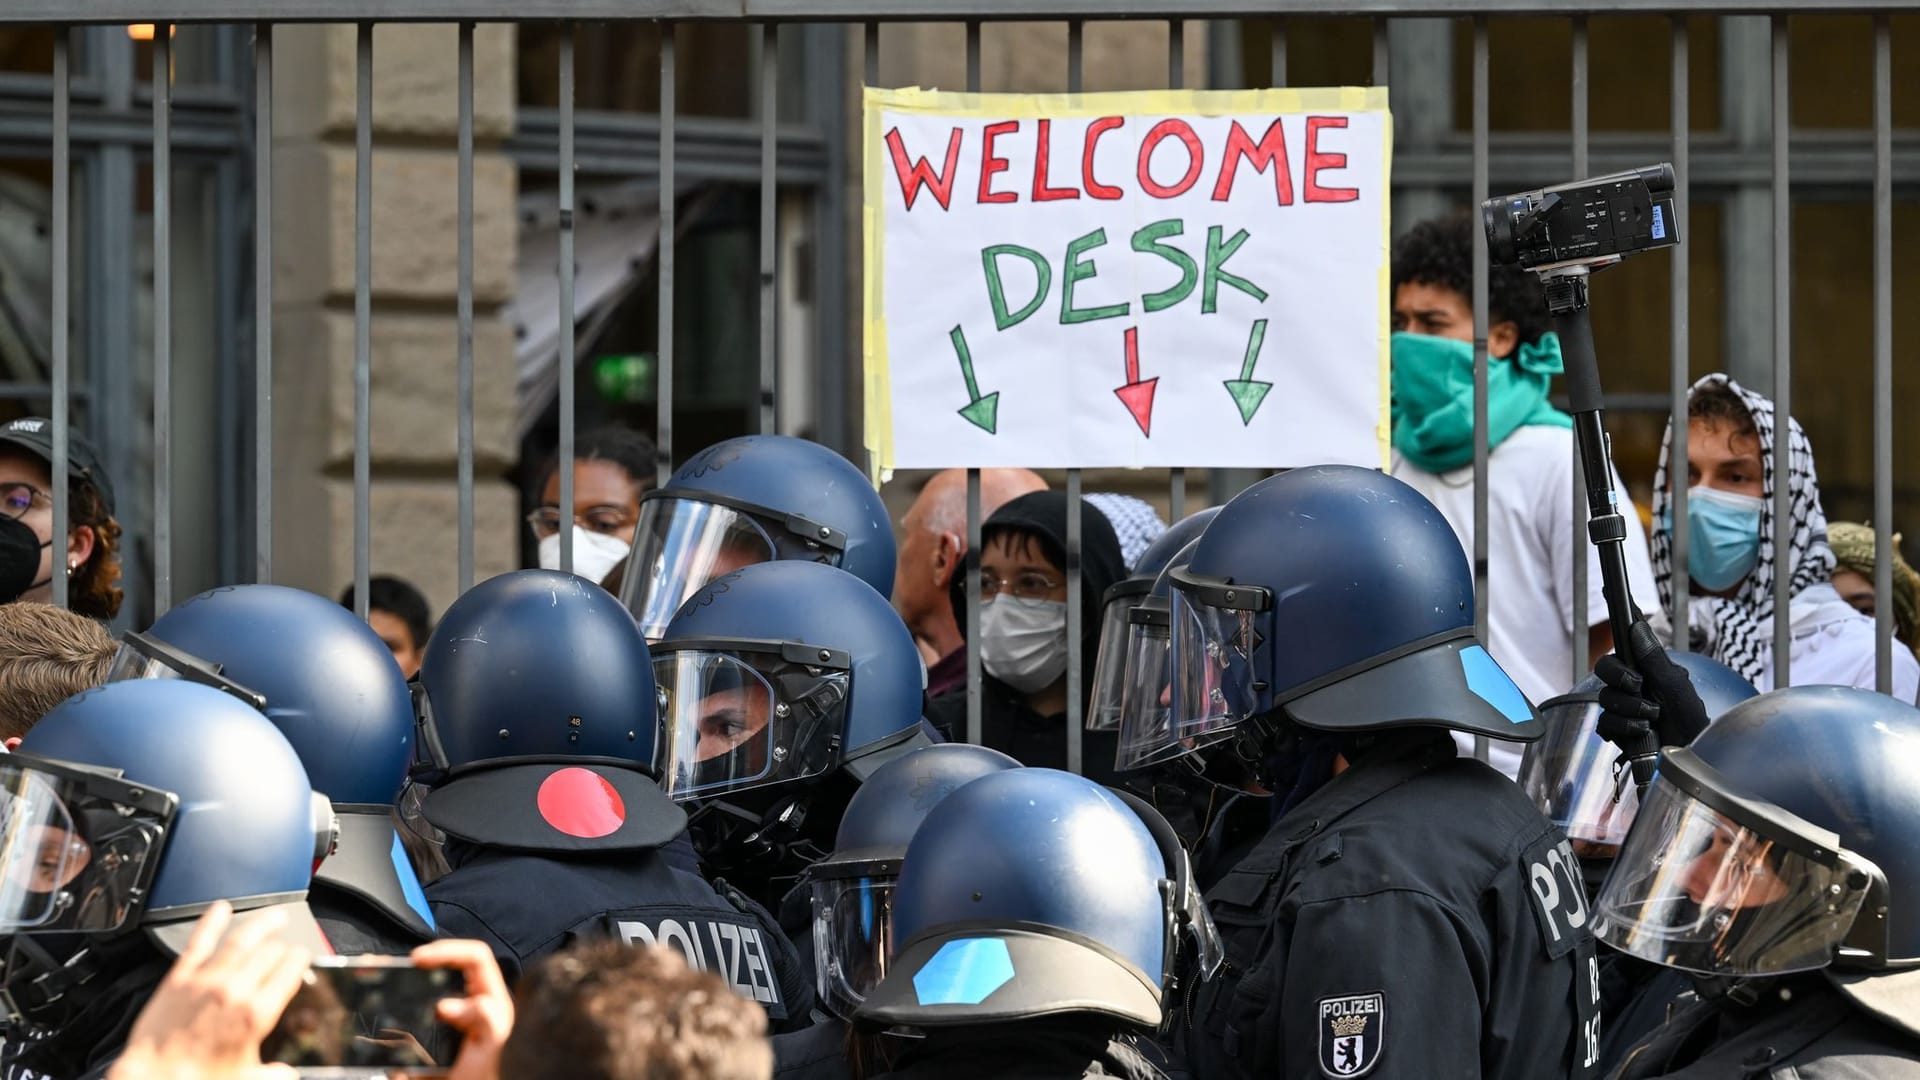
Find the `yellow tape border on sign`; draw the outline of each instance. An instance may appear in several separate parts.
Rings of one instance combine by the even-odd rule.
[[[1272,88],[1251,90],[1160,90],[1069,94],[994,94],[949,92],[917,88],[880,88],[863,86],[862,219],[864,238],[863,296],[864,442],[869,455],[869,472],[876,484],[885,482],[893,470],[893,428],[884,305],[884,171],[880,132],[882,111],[934,114],[964,118],[991,117],[1009,119],[1122,115],[1214,116],[1244,114],[1290,114],[1308,112],[1383,113],[1383,133],[1381,211],[1382,218],[1379,310],[1382,314],[1378,368],[1379,414],[1376,432],[1382,470],[1390,467],[1390,336],[1386,313],[1391,309],[1390,283],[1392,127],[1387,87]]]

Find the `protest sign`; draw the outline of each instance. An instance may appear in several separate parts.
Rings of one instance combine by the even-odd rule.
[[[1387,453],[1389,121],[1384,88],[992,96],[868,88],[864,104],[867,441],[878,468],[1191,466],[1273,468],[1328,462],[1385,466]]]

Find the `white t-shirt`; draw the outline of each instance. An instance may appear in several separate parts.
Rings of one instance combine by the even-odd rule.
[[[1566,692],[1573,683],[1574,641],[1573,557],[1583,551],[1588,562],[1587,603],[1588,626],[1603,624],[1608,618],[1597,549],[1573,526],[1573,432],[1569,429],[1532,424],[1518,429],[1492,451],[1489,458],[1488,621],[1487,649],[1535,705]],[[1440,475],[1416,467],[1395,454],[1392,474],[1428,497],[1450,522],[1470,560],[1474,544],[1473,468],[1469,465]],[[1643,611],[1659,606],[1643,524],[1616,472],[1613,481],[1628,533],[1625,543],[1629,588]],[[1495,740],[1489,747],[1489,763],[1511,777],[1517,775],[1523,744]],[[1463,753],[1472,753],[1472,737],[1455,733]],[[1583,669],[1588,627],[1581,627],[1579,637]]]
[[[1810,587],[1792,600],[1789,610],[1791,627],[1789,681],[1793,685],[1842,685],[1873,691],[1877,689],[1875,620],[1853,609],[1829,583]],[[1920,692],[1920,663],[1906,646],[1896,640],[1892,652],[1893,668],[1892,697],[1911,704]],[[1757,687],[1764,692],[1774,688],[1771,648],[1763,656],[1764,669]]]

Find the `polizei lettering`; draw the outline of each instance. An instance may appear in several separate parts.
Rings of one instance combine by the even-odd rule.
[[[663,919],[650,926],[645,922],[622,920],[615,924],[624,943],[668,946],[678,950],[692,967],[717,974],[729,982],[736,993],[765,1005],[782,1006],[763,935],[758,929],[720,921]]]

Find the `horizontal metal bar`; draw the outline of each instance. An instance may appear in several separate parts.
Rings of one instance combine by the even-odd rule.
[[[244,117],[240,111],[204,111],[175,105],[172,127],[172,146],[175,151],[210,153],[232,151],[247,147],[248,137]],[[150,151],[153,121],[147,112],[110,111],[99,106],[76,105],[72,111],[70,137],[76,146],[88,144],[123,144]],[[38,145],[42,154],[51,137],[53,125],[49,99],[26,92],[9,92],[10,88],[0,88],[0,142]]]
[[[677,178],[681,181],[723,180],[757,184],[760,178],[761,136],[758,123],[750,120],[675,119],[674,135]],[[657,176],[659,156],[659,123],[656,115],[640,114],[579,113],[576,118],[574,138],[576,170],[580,175]],[[830,153],[822,134],[805,127],[783,125],[776,129],[776,179],[780,185],[811,186],[824,182],[828,173]],[[556,109],[523,109],[516,118],[517,128],[504,147],[519,168],[531,172],[551,172],[559,151],[559,123]]]
[[[1870,195],[1875,172],[1872,132],[1794,132],[1792,139],[1791,175],[1796,198],[1820,196],[1822,189],[1858,188],[1860,198]],[[1518,188],[1553,180],[1565,174],[1567,155],[1564,134],[1528,133],[1490,139],[1492,182],[1496,189]],[[1772,154],[1766,145],[1742,149],[1723,136],[1707,136],[1692,141],[1691,186],[1695,194],[1744,185],[1766,185],[1771,177]],[[1472,182],[1470,137],[1448,136],[1432,147],[1396,148],[1392,180],[1396,187],[1453,186],[1465,188]],[[1590,170],[1601,173],[1668,158],[1672,150],[1670,134],[1592,135]],[[1897,189],[1920,187],[1920,138],[1910,134],[1894,140],[1893,155]]]
[[[296,8],[280,0],[90,0],[78,6],[70,0],[10,0],[0,8],[0,24],[53,22],[115,24],[142,22],[449,22],[463,20],[514,22],[583,20],[606,21],[680,20],[851,21],[1059,20],[1064,19],[1263,17],[1294,14],[1424,16],[1673,13],[1670,0],[1396,0],[1336,0],[1332,3],[1274,0],[1054,0],[1033,5],[1014,0],[957,0],[916,6],[896,0],[303,0]],[[1872,5],[1853,0],[1696,0],[1687,10],[1709,15],[1920,10],[1920,0],[1886,0]]]

